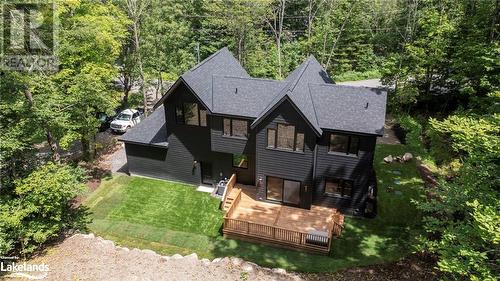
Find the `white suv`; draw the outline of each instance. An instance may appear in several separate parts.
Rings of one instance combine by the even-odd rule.
[[[111,122],[110,127],[114,132],[118,132],[122,133],[126,132],[129,128],[133,127],[139,123],[140,123],[141,119],[141,112],[137,110],[133,109],[128,109],[124,110]]]

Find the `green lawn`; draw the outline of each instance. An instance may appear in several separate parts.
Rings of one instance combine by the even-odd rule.
[[[105,181],[99,189],[88,197],[84,204],[91,209],[93,220],[89,227],[92,232],[125,246],[151,249],[166,255],[196,253],[201,257],[212,258],[226,256],[236,256],[269,267],[280,267],[289,270],[314,272],[334,271],[348,267],[395,261],[408,254],[419,231],[420,215],[409,200],[423,195],[422,183],[417,174],[414,163],[402,164],[384,164],[382,158],[388,154],[401,155],[406,151],[403,145],[378,145],[375,162],[379,184],[379,215],[374,219],[346,218],[343,236],[333,242],[331,256],[321,256],[221,238],[222,213],[218,209],[219,201],[204,193],[195,191],[194,187],[181,184],[137,177],[117,176]],[[403,193],[386,192],[389,186]],[[395,180],[399,181],[400,185],[394,184]]]

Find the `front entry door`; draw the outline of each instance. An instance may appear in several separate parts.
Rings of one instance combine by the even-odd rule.
[[[213,183],[212,164],[208,162],[201,162],[201,171],[202,183],[212,185]]]

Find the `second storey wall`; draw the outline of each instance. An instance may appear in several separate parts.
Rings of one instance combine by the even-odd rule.
[[[324,132],[322,137],[319,139],[317,149],[315,179],[315,191],[313,197],[313,201],[318,203],[320,202],[324,204],[339,208],[348,213],[355,213],[357,209],[362,210],[366,197],[368,181],[373,169],[373,159],[376,140],[376,136],[360,136],[358,156],[353,156],[329,153],[329,144],[330,132]],[[325,187],[325,178],[332,178],[339,179],[350,180],[354,183],[351,198],[347,198],[329,197],[324,195]]]
[[[272,112],[256,129],[256,182],[258,190],[258,199],[266,200],[266,176],[272,176],[302,182],[301,191],[301,202],[300,207],[309,208],[311,201],[313,182],[312,174],[313,170],[314,149],[316,140],[314,133],[304,121],[304,120],[288,101],[284,101],[281,105]],[[305,143],[304,152],[299,152],[285,151],[267,148],[267,128],[276,129],[279,123],[286,123],[296,126],[295,131],[304,133],[305,139]]]

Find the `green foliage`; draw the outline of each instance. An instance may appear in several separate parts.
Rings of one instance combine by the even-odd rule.
[[[73,199],[85,189],[83,182],[85,178],[83,170],[65,165],[58,165],[51,163],[47,163],[34,171],[25,178],[15,182],[15,193],[9,197],[0,197],[0,255],[6,255],[14,250],[24,255],[31,253],[37,249],[45,242],[59,235],[62,230],[77,226],[85,217],[80,216],[71,206]]]
[[[408,115],[403,115],[398,118],[398,122],[400,126],[404,129],[405,133],[405,141],[408,148],[414,153],[416,153],[421,156],[425,155],[427,153],[422,143],[422,137],[423,129],[421,124],[414,118]]]
[[[337,82],[350,81],[355,81],[359,80],[372,79],[379,78],[382,74],[376,69],[372,70],[369,70],[364,72],[352,71],[347,71],[338,75],[333,75],[333,80]]]
[[[474,280],[495,280],[500,250],[498,230],[500,226],[500,195],[497,189],[500,185],[498,160],[500,156],[498,149],[499,145],[499,120],[497,115],[478,115],[461,113],[456,115],[452,115],[441,121],[431,118],[429,132],[433,135],[431,151],[438,149],[447,152],[449,157],[460,157],[462,164],[455,174],[453,179],[447,181],[441,180],[429,200],[417,201],[417,207],[426,213],[424,221],[427,235],[423,236],[421,245],[424,249],[437,254],[439,258],[438,265],[439,269],[462,278],[466,278]]]
[[[429,129],[433,137],[432,147],[438,147],[443,150],[447,147],[449,151],[460,157],[477,157],[500,158],[500,141],[499,137],[500,131],[500,115],[477,116],[471,115],[452,115],[442,121],[432,118],[429,121],[430,127]]]
[[[476,96],[483,96],[492,91],[497,91],[500,84],[500,76],[496,70],[500,63],[498,59],[500,50],[498,40],[498,13],[500,9],[496,1],[425,1],[402,4],[406,12],[394,18],[405,25],[406,29],[402,35],[401,46],[398,51],[391,53],[383,66],[383,83],[396,86],[390,100],[392,110],[398,110],[418,107],[423,111],[451,111],[459,105],[467,105],[467,101]]]

